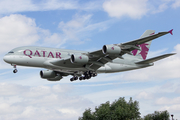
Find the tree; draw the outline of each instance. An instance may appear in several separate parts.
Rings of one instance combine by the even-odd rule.
[[[147,114],[149,115],[144,116],[144,120],[169,120],[169,116],[170,118],[169,113],[166,109],[166,111],[156,111],[152,114]]]
[[[88,110],[87,108],[83,114],[83,117],[79,118],[79,120],[95,120],[95,117],[92,113],[90,107]]]
[[[132,98],[130,98],[129,102],[126,102],[124,97],[122,98],[120,97],[119,99],[114,101],[111,105],[109,101],[105,102],[107,103],[102,104],[99,106],[95,108],[95,112],[92,112],[90,108],[85,110],[84,114],[83,112],[83,117],[79,117],[79,120],[125,120],[140,119],[139,105],[140,104],[136,101],[133,102]]]

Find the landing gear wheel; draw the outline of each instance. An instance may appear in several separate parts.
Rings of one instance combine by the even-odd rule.
[[[18,71],[19,70],[15,69],[14,68],[13,73],[17,73]]]
[[[74,78],[71,78],[70,80],[71,82],[74,81]]]
[[[83,80],[83,77],[79,77],[79,80]]]
[[[78,80],[78,77],[76,76],[75,75],[74,80]]]
[[[75,76],[70,79],[71,82],[79,79],[77,78],[79,77]]]

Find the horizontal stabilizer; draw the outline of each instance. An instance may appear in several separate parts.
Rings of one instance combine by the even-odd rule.
[[[135,63],[137,64],[147,64],[152,63],[165,58],[175,54],[176,53],[169,53],[171,54],[166,54],[152,58],[142,61],[138,62]]]

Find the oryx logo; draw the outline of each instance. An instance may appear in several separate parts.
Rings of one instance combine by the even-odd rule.
[[[114,47],[110,48],[113,50],[114,50]]]
[[[79,58],[82,59],[81,55]]]
[[[141,52],[139,53],[145,61],[146,58],[149,50],[149,48],[147,46],[150,44],[144,43],[140,45],[137,45],[141,47]],[[135,57],[137,54],[138,50],[136,49],[132,51],[132,53]]]

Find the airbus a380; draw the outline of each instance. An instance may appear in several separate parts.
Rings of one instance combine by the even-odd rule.
[[[96,51],[90,52],[71,50],[40,47],[31,46],[21,47],[16,48],[12,50],[3,57],[4,61],[14,66],[13,72],[16,73],[17,71],[16,66],[18,65],[22,66],[37,67],[48,69],[40,71],[40,77],[52,81],[58,81],[65,76],[71,75],[73,76],[70,81],[81,80],[90,79],[91,77],[95,77],[99,73],[110,73],[126,71],[143,68],[153,66],[155,61],[174,55],[174,53],[166,54],[157,57],[146,59],[151,43],[151,41],[159,37],[169,33],[172,34],[173,29],[166,32],[160,32],[156,34],[154,30],[146,30],[139,39],[133,40],[129,42],[117,44],[104,45],[101,49]]]

